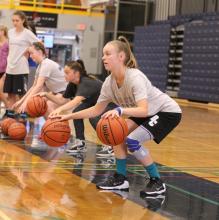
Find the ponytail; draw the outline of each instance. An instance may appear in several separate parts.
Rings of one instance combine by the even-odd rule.
[[[114,44],[113,45],[118,49],[118,53],[119,52],[123,51],[124,52],[126,57],[124,61],[124,65],[130,68],[137,68],[137,62],[131,50],[130,44],[129,43],[127,39],[123,36],[119,36],[118,39],[119,40],[114,40],[108,43]]]
[[[79,72],[81,77],[88,77],[87,71],[86,71],[84,63],[82,60],[78,59],[77,61],[71,61],[66,64],[70,69],[74,70]]]
[[[123,36],[119,36],[118,39],[120,41],[124,44],[124,47],[123,51],[125,52],[126,56],[125,65],[130,68],[137,68],[137,62],[135,58],[133,53],[132,53],[130,45],[127,39]]]

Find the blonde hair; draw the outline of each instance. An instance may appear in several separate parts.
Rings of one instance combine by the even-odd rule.
[[[109,43],[114,45],[118,50],[118,52],[122,52],[123,50],[124,54],[125,52],[126,58],[124,62],[125,66],[129,67],[130,68],[137,68],[137,62],[135,58],[133,53],[132,53],[130,45],[127,39],[123,36],[119,36],[117,40],[110,41]]]
[[[0,30],[4,32],[4,35],[7,39],[8,37],[8,28],[6,26],[2,25],[0,25]]]

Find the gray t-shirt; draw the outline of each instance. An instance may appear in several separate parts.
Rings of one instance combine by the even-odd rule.
[[[122,107],[137,107],[137,102],[143,99],[146,99],[148,103],[148,116],[151,116],[159,112],[170,112],[181,113],[181,110],[178,104],[171,98],[166,94],[162,92],[158,89],[152,85],[148,78],[140,70],[132,68],[127,68],[123,85],[119,88],[117,85],[116,81],[112,74],[108,76],[103,84],[100,96],[99,97],[97,103],[103,102],[104,101],[113,102],[118,105]]]
[[[46,77],[45,85],[45,89],[48,91],[50,91],[56,93],[61,92],[66,90],[67,84],[67,83],[64,76],[64,72],[63,72],[61,67],[55,62],[47,58],[46,58],[39,64],[36,70],[36,73],[35,78],[40,77],[38,76]]]
[[[76,92],[75,96],[81,96],[85,98],[87,100],[83,101],[92,104],[90,105],[95,105],[100,94],[101,89],[102,85],[102,81],[101,81],[97,79],[93,79],[89,77],[82,77],[79,85],[77,85]]]
[[[30,45],[34,42],[36,42],[40,40],[29,30],[25,28],[22,32],[18,33],[17,33],[15,28],[11,28],[8,33],[9,37],[9,54],[7,60],[7,66],[6,73],[15,75],[18,74],[28,74],[29,72],[29,67],[28,60],[24,55],[25,52]]]

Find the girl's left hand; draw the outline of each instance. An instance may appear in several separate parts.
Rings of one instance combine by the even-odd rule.
[[[35,96],[46,97],[47,93],[48,92],[40,92],[34,95],[32,96]]]
[[[119,115],[118,111],[114,109],[115,110],[112,110],[108,111],[101,116],[101,118],[106,118],[111,117],[112,118],[119,117]]]
[[[49,116],[50,119],[55,119],[55,118],[59,120],[60,121],[65,121],[71,119],[72,119],[71,114],[63,115],[57,114],[59,115]]]
[[[19,108],[17,110],[18,113],[24,113],[26,109],[27,102],[25,102],[27,101],[23,102]]]

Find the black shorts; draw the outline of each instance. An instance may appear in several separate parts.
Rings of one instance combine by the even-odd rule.
[[[130,117],[129,119],[130,119],[140,126],[140,125],[144,127],[153,134],[154,138],[154,141],[158,144],[178,125],[181,120],[181,113],[163,112],[158,112],[158,113],[154,115],[149,117],[143,118]]]
[[[0,78],[2,78],[2,76],[6,73],[4,72],[0,72]]]
[[[28,74],[20,74],[16,75],[8,74],[6,72],[6,76],[3,91],[5,92],[3,93],[16,94],[21,95],[25,94],[27,90]]]

